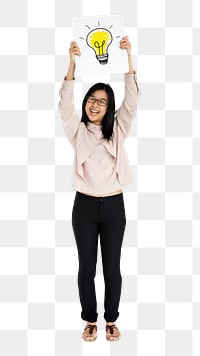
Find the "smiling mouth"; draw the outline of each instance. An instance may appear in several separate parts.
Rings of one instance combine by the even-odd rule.
[[[99,113],[99,111],[90,109],[90,113],[94,115],[100,114]]]

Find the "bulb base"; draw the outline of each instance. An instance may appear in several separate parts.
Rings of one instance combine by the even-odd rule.
[[[96,55],[97,58],[100,64],[104,65],[108,63],[108,54],[104,54],[106,55]]]

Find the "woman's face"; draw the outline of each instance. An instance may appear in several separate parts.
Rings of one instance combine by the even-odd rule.
[[[91,123],[92,123],[96,125],[101,125],[101,122],[103,118],[106,113],[108,105],[108,95],[105,90],[95,90],[90,96],[86,103],[85,108],[86,113]],[[100,100],[98,101],[94,100],[95,99]],[[93,100],[94,102],[89,102]],[[106,105],[107,106],[102,106],[102,105]]]

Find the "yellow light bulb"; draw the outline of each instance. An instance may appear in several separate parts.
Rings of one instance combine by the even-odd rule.
[[[108,48],[112,41],[112,34],[106,29],[102,28],[98,28],[88,33],[86,40],[87,44],[95,51],[96,57],[98,60],[100,64],[107,64],[108,60]]]

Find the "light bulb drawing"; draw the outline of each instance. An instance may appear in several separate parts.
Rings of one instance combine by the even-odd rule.
[[[108,52],[108,48],[112,42],[113,38],[111,32],[108,30],[104,28],[98,28],[89,32],[86,39],[86,42],[90,48],[91,47],[94,50],[96,57],[100,64],[104,65],[108,63],[108,56],[109,58]]]
[[[111,44],[113,41],[113,36],[111,32],[106,28],[102,27],[100,27],[100,21],[98,21],[98,27],[97,27],[92,30],[91,29],[88,25],[84,25],[91,31],[87,34],[86,39],[83,39],[85,38],[79,36],[80,39],[85,40],[88,46],[94,50],[96,58],[101,65],[107,65],[109,56],[108,52],[108,48]],[[108,28],[110,29],[114,26],[112,25]],[[117,39],[121,36],[116,36]]]

